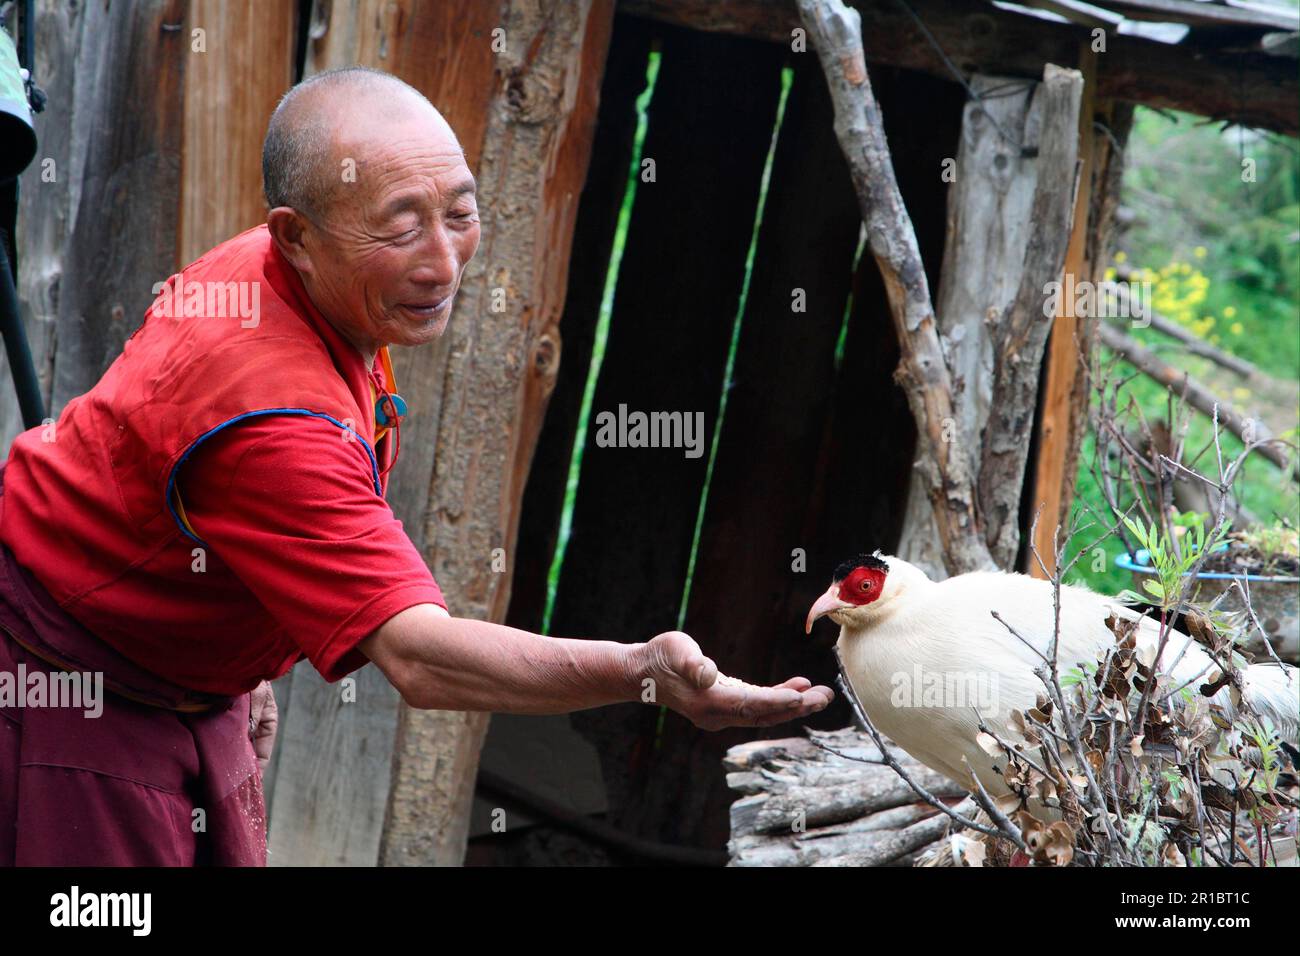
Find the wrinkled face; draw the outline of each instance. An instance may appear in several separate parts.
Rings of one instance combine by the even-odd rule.
[[[333,151],[340,177],[322,221],[309,220],[303,231],[301,261],[294,262],[314,303],[333,325],[364,352],[389,344],[414,346],[429,342],[445,331],[463,272],[479,246],[480,230],[474,180],[452,131],[427,104],[413,104],[398,117],[350,117],[336,136]]]
[[[841,626],[858,626],[867,622],[871,615],[873,606],[884,597],[887,601],[886,586],[888,578],[888,564],[880,558],[870,555],[860,555],[836,567],[833,581],[828,589],[812,606],[806,620],[806,632],[810,633],[815,620],[825,616]]]

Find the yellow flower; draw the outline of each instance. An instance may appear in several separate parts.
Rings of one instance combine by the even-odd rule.
[[[1113,258],[1116,263],[1123,263],[1127,260],[1127,256],[1125,252],[1121,251],[1117,251]]]
[[[1239,322],[1234,322],[1230,327],[1230,331],[1235,335],[1241,335],[1244,330],[1242,324]]]
[[[1115,281],[1117,274],[1117,270],[1113,267],[1107,267],[1104,273],[1104,281]]]
[[[1237,310],[1232,306],[1228,306],[1223,309],[1223,316],[1230,319],[1235,317]]]
[[[1207,249],[1203,246],[1197,246],[1193,251],[1195,257],[1199,259],[1205,258],[1207,254]]]

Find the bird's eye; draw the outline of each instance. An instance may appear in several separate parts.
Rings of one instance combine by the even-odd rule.
[[[866,591],[870,590],[871,583],[869,580],[862,582],[861,586],[861,590]]]

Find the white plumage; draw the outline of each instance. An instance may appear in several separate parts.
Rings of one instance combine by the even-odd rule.
[[[875,727],[923,763],[968,788],[971,781],[962,756],[994,797],[1008,791],[993,770],[995,759],[978,744],[979,720],[973,708],[981,708],[986,724],[1003,740],[1021,741],[1011,722],[1011,711],[1032,709],[1045,688],[1034,672],[1044,661],[990,614],[995,611],[1041,653],[1048,654],[1053,631],[1053,591],[1051,583],[1022,575],[993,572],[968,573],[937,582],[903,559],[878,554],[842,564],[831,587],[811,608],[806,625],[809,631],[817,617],[828,616],[842,627],[838,647],[849,682]],[[1062,586],[1058,663],[1062,676],[1082,662],[1096,664],[1106,649],[1115,647],[1115,636],[1105,623],[1110,614],[1140,620],[1137,638],[1138,651],[1153,655],[1160,635],[1158,623],[1084,587]],[[1300,686],[1295,667],[1257,662],[1243,670],[1244,698],[1294,747],[1300,729]],[[1188,681],[1194,693],[1218,671],[1208,653],[1184,635],[1172,631],[1162,654],[1160,672],[1171,674],[1174,687]],[[1237,711],[1226,686],[1213,699],[1231,720]]]

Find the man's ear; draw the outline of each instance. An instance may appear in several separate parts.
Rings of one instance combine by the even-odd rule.
[[[304,217],[291,207],[281,206],[268,211],[267,223],[270,236],[285,259],[301,273],[309,274],[313,271],[311,258],[305,246],[305,233],[310,226]]]

